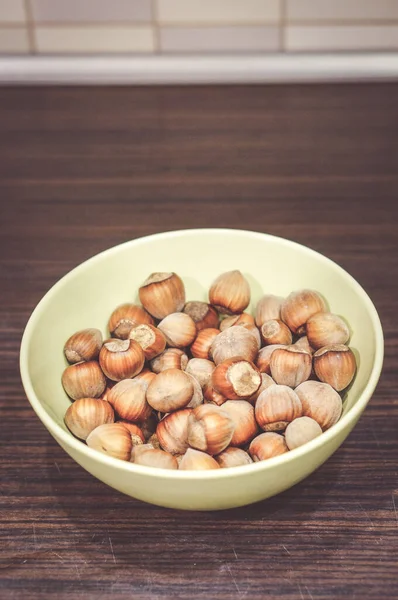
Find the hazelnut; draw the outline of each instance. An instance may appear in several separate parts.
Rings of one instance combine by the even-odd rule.
[[[292,345],[287,347],[275,349],[271,357],[270,364],[271,374],[276,383],[293,387],[295,387],[310,377],[312,368],[312,362],[311,355],[305,351]]]
[[[91,361],[78,363],[68,366],[64,371],[62,377],[62,384],[69,397],[75,400],[82,398],[99,398],[105,390],[106,386],[106,379],[99,365],[96,361]]]
[[[255,316],[255,322],[258,327],[260,327],[267,321],[274,319],[280,319],[281,306],[284,298],[270,294],[263,296],[258,302],[256,307]]]
[[[292,335],[290,330],[285,323],[278,319],[275,319],[264,322],[261,328],[261,335],[266,346],[267,345],[274,345],[278,344],[285,345],[290,345],[292,342]]]
[[[207,328],[200,330],[197,336],[190,349],[192,356],[196,358],[211,359],[211,354],[210,350],[213,342],[220,332],[220,330],[215,328]]]
[[[239,270],[234,270],[222,274],[218,276],[211,286],[209,292],[209,298],[210,302],[220,313],[229,315],[234,314],[238,314],[244,311],[250,303],[250,286],[245,278]]]
[[[219,316],[215,308],[209,304],[205,302],[197,301],[191,301],[186,303],[183,312],[191,317],[195,323],[197,331],[207,328],[218,328],[219,322]]]
[[[351,349],[344,345],[330,345],[322,348],[316,351],[313,357],[315,373],[319,380],[325,383],[329,383],[335,390],[340,391],[344,389],[350,384],[354,377],[356,370],[356,362],[355,357]]]
[[[199,383],[203,389],[206,385],[211,379],[212,374],[215,368],[215,364],[211,361],[207,359],[197,358],[191,358],[188,362],[185,372],[193,376]]]
[[[179,462],[179,470],[205,470],[216,469],[220,468],[220,466],[215,459],[204,452],[199,451],[194,449],[188,448],[184,455],[182,457]]]
[[[334,314],[325,312],[318,312],[310,317],[306,324],[306,331],[309,344],[315,349],[319,349],[325,346],[340,344],[346,344],[350,336],[348,327],[342,318]]]
[[[284,436],[273,432],[267,432],[259,435],[253,439],[249,447],[249,453],[254,462],[262,461],[282,454],[288,452],[288,448],[285,441]]]
[[[131,458],[132,463],[144,466],[167,469],[171,469],[178,470],[178,464],[176,458],[169,453],[159,449],[147,447],[147,445],[133,447]]]
[[[156,410],[166,413],[186,407],[192,399],[194,392],[193,383],[191,377],[184,372],[178,369],[168,369],[158,374],[148,387],[146,397],[150,406]]]
[[[163,352],[166,346],[166,337],[162,331],[154,326],[149,324],[142,324],[132,328],[129,334],[129,338],[135,340],[141,347],[144,353],[146,360],[151,360]]]
[[[150,275],[145,281],[139,289],[139,294],[140,300],[145,309],[154,317],[158,319],[163,319],[168,315],[182,310],[185,303],[185,289],[184,284],[179,276],[175,273],[163,273],[157,272]]]
[[[78,438],[85,440],[91,432],[100,425],[114,422],[114,412],[112,406],[107,402],[103,400],[92,398],[80,398],[70,405],[65,414],[64,421],[69,430]]]
[[[221,453],[214,457],[217,462],[221,468],[227,468],[252,464],[253,462],[249,454],[240,448],[232,447],[228,447]]]
[[[131,339],[122,340],[122,339],[113,338],[104,342],[99,355],[99,362],[102,370],[107,377],[114,381],[119,381],[133,377],[141,371],[144,365],[145,358],[144,353],[140,345],[135,341]]]
[[[147,324],[154,325],[154,320],[141,306],[133,304],[123,304],[115,309],[111,315],[108,322],[108,328],[112,337],[116,337],[122,339],[127,339],[132,328],[141,324]]]
[[[297,418],[288,425],[285,432],[285,441],[290,451],[308,442],[322,434],[322,430],[319,424],[313,419],[307,416]]]
[[[270,375],[271,373],[270,364],[272,353],[278,348],[285,348],[286,346],[279,344],[271,345],[263,347],[259,351],[255,363],[260,372]]]
[[[158,356],[151,360],[150,363],[153,372],[157,374],[165,370],[173,368],[179,369],[184,371],[187,365],[189,360],[187,354],[183,350],[176,348],[168,348]]]
[[[261,374],[253,363],[238,356],[227,359],[223,362],[218,364],[212,374],[212,384],[215,390],[230,400],[246,398],[254,394],[259,388],[261,384]]]
[[[255,415],[258,425],[265,431],[283,431],[289,423],[303,414],[303,408],[299,397],[290,387],[283,385],[272,385],[261,393],[256,402],[255,409]]]
[[[226,411],[234,423],[234,431],[230,443],[231,446],[245,446],[256,436],[259,430],[255,417],[254,407],[249,402],[242,400],[227,400],[222,406],[222,410]]]
[[[235,326],[226,329],[215,337],[212,343],[210,351],[213,359],[216,365],[221,363],[230,358],[238,356],[243,358],[248,361],[253,362],[256,357],[258,350],[258,345],[255,338],[249,330],[242,326]]]
[[[196,407],[188,418],[188,442],[191,447],[206,452],[211,455],[218,454],[228,446],[232,438],[234,430],[234,423],[228,414],[219,407],[207,404]]]
[[[299,385],[295,390],[302,403],[303,415],[314,419],[321,427],[323,431],[327,430],[339,420],[342,412],[342,401],[338,393],[328,384],[316,381],[306,381]]]
[[[185,408],[166,415],[158,424],[156,430],[158,439],[162,449],[173,454],[182,454],[188,449],[188,417],[192,412],[193,408]]]
[[[197,332],[195,323],[189,315],[179,312],[178,312],[167,315],[158,325],[158,329],[162,331],[166,338],[168,346],[182,348],[189,346],[194,342]]]
[[[88,328],[77,332],[68,339],[64,347],[65,358],[72,364],[84,361],[90,361],[97,359],[102,345],[102,334],[98,329],[92,328]]]
[[[88,435],[86,442],[89,447],[116,458],[126,461],[130,461],[132,448],[132,441],[130,432],[120,423],[111,423],[109,424],[104,424],[97,427]]]
[[[113,407],[117,414],[123,419],[134,422],[138,422],[145,421],[151,414],[152,410],[146,400],[146,393],[147,387],[143,381],[132,379],[126,379],[117,383],[110,391],[108,395],[108,401]]]
[[[300,334],[304,332],[306,323],[311,316],[318,312],[327,310],[325,302],[318,292],[307,289],[292,292],[283,302],[281,306],[281,319],[289,328],[294,333]]]

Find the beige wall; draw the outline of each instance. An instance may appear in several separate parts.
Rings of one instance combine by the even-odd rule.
[[[398,0],[0,0],[0,55],[21,54],[131,54],[172,53],[176,54],[203,53],[242,53],[342,51],[393,51],[398,49]]]

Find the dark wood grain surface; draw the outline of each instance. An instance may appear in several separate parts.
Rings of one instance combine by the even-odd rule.
[[[0,596],[1,600],[94,599],[242,599],[277,598],[292,600],[398,598],[398,392],[397,369],[398,325],[398,84],[324,86],[77,89],[19,88],[0,89],[0,193],[1,209],[0,302],[0,404],[1,475],[0,484]],[[93,478],[70,459],[45,430],[32,411],[21,386],[18,365],[20,339],[29,314],[45,292],[72,267],[105,248],[142,235],[172,229],[211,226],[254,229],[290,238],[324,253],[347,269],[367,289],[380,313],[387,341],[384,371],[375,395],[357,427],[336,454],[307,480],[279,496],[250,507],[216,513],[187,513],[153,507],[123,496]]]

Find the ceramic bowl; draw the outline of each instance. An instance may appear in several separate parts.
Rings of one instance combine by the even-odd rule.
[[[162,233],[134,240],[112,248],[88,260],[70,272],[51,288],[31,315],[22,340],[20,363],[23,384],[29,401],[40,420],[65,451],[81,466],[100,480],[119,491],[143,501],[167,507],[197,510],[218,510],[250,504],[280,493],[305,478],[329,458],[342,443],[355,425],[371,397],[379,378],[383,357],[383,334],[377,311],[365,291],[349,274],[336,264],[313,250],[288,240],[250,231],[215,229],[202,229]],[[330,310],[345,317],[352,331],[351,344],[358,361],[358,370],[354,382],[344,396],[344,410],[339,422],[316,439],[293,451],[271,459],[245,466],[211,471],[175,471],[139,466],[109,457],[88,447],[70,434],[62,419],[70,402],[61,385],[61,375],[66,363],[63,354],[64,341],[75,331],[87,327],[99,327],[105,336],[107,320],[113,309],[121,303],[138,300],[138,286],[153,271],[176,271],[185,282],[188,300],[206,300],[211,281],[221,272],[239,268],[250,282],[252,294],[251,309],[264,292],[285,296],[294,289],[309,288],[318,290],[329,302]]]

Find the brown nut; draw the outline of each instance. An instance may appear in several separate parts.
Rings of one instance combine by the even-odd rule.
[[[261,373],[261,384],[259,388],[253,395],[246,399],[254,406],[257,399],[263,391],[272,385],[275,385],[275,381],[273,380],[271,376],[270,376],[265,373]]]
[[[179,369],[184,371],[187,365],[189,360],[187,354],[183,350],[176,348],[168,348],[158,356],[151,360],[150,363],[153,372],[157,374],[165,370],[173,368]]]
[[[221,363],[230,358],[239,356],[248,361],[253,362],[257,355],[259,347],[255,338],[249,330],[242,326],[235,326],[226,329],[215,337],[212,343],[210,351],[212,357],[216,365]]]
[[[188,448],[184,455],[182,457],[179,462],[179,470],[205,470],[216,469],[220,468],[220,466],[215,459],[204,452],[199,451],[194,449]]]
[[[147,388],[144,382],[136,379],[126,379],[117,383],[110,391],[108,395],[108,401],[113,407],[117,414],[123,419],[134,422],[138,422],[145,421],[151,414],[152,410],[146,400],[146,392]]]
[[[94,429],[89,435],[86,440],[87,445],[92,448],[115,458],[126,461],[130,461],[132,448],[132,442],[131,435],[127,428],[120,423],[110,423],[101,425]]]
[[[80,398],[70,405],[65,414],[64,420],[67,427],[74,435],[80,439],[85,440],[91,432],[100,425],[114,422],[114,412],[112,406],[107,402],[103,400],[92,398]]]
[[[146,360],[151,360],[163,352],[166,347],[166,338],[163,332],[158,328],[149,324],[142,324],[132,328],[129,334],[129,338],[135,340],[141,347],[144,353]]]
[[[228,400],[221,394],[215,390],[212,384],[211,379],[205,386],[203,390],[204,402],[208,404],[214,404],[220,406]]]
[[[308,442],[322,434],[322,430],[319,424],[313,419],[307,416],[303,416],[296,419],[287,426],[285,433],[285,441],[290,451]]]
[[[272,354],[270,362],[271,375],[276,383],[293,387],[295,387],[310,377],[312,368],[312,359],[310,354],[303,350],[294,346],[287,346],[289,347],[276,349]]]
[[[125,340],[114,338],[105,341],[101,349],[99,356],[99,362],[102,370],[107,377],[114,381],[119,381],[133,377],[139,373],[143,368],[145,360],[145,355],[140,345],[132,339]]]
[[[141,324],[147,324],[154,325],[154,319],[139,305],[128,303],[117,307],[110,316],[108,323],[108,328],[112,337],[116,337],[122,339],[127,339],[132,328]]]
[[[278,348],[285,348],[286,346],[279,344],[265,346],[259,350],[255,363],[260,372],[270,375],[271,373],[270,364],[272,353]]]
[[[106,386],[106,379],[99,365],[96,361],[90,361],[77,363],[69,366],[65,369],[62,375],[62,384],[67,395],[74,400],[82,398],[99,398],[105,390]]]
[[[178,470],[178,464],[176,458],[169,453],[160,449],[150,448],[146,445],[132,447],[131,462],[143,466],[167,469],[171,469]]]
[[[278,319],[275,319],[264,322],[261,328],[261,335],[264,342],[266,346],[279,344],[282,345],[290,345],[292,342],[292,335],[290,330],[285,323]]]
[[[218,455],[214,457],[217,462],[221,468],[228,468],[250,464],[254,463],[249,455],[249,454],[240,448],[234,447],[228,447],[222,452]]]
[[[315,351],[315,350],[309,343],[307,336],[302,336],[295,342],[294,347],[298,348],[307,352],[312,355]]]
[[[265,431],[283,431],[289,423],[303,414],[303,408],[299,397],[290,387],[283,385],[272,385],[262,392],[256,401],[255,410],[255,415],[258,425]]]
[[[159,373],[156,377],[150,384],[147,390],[147,401],[152,408],[163,413],[168,413],[186,407],[192,399],[194,392],[194,388],[191,377],[184,372],[178,369],[169,369]]]
[[[181,312],[178,312],[167,315],[158,325],[158,329],[162,331],[166,338],[168,345],[172,347],[183,348],[191,345],[194,341],[197,334],[196,325],[190,316]]]
[[[266,294],[258,302],[256,307],[255,316],[255,322],[258,327],[260,327],[267,321],[274,319],[281,319],[280,312],[282,303],[284,300],[284,298],[270,294]]]
[[[230,443],[231,446],[245,446],[257,435],[259,428],[255,418],[255,414],[253,406],[249,402],[242,400],[229,400],[222,405],[222,409],[227,412],[234,423],[234,431]]]
[[[205,302],[197,301],[191,301],[186,303],[183,312],[191,317],[195,323],[197,331],[207,328],[218,328],[219,322],[219,317],[218,313],[214,307],[209,304]]]
[[[273,432],[267,432],[259,435],[253,439],[249,447],[249,453],[254,462],[262,461],[282,454],[288,452],[288,448],[285,441],[284,436]]]
[[[183,454],[189,446],[188,443],[188,418],[193,409],[191,408],[185,408],[174,412],[167,415],[158,423],[156,431],[158,439],[162,449],[173,454]]]
[[[199,383],[203,389],[206,385],[211,379],[212,374],[215,368],[215,364],[211,361],[207,359],[197,358],[191,358],[188,362],[185,372],[193,376]]]
[[[314,369],[317,376],[322,382],[330,384],[335,390],[340,391],[344,389],[350,384],[354,377],[356,370],[356,359],[351,349],[344,345],[331,345],[322,348],[316,351],[313,357],[314,365]]]
[[[187,404],[187,408],[195,408],[201,404],[203,404],[204,398],[203,399],[203,394],[201,386],[197,379],[188,373],[185,374],[191,379],[191,380],[193,387],[193,394],[191,399],[188,405]]]
[[[234,430],[234,423],[228,414],[219,407],[207,404],[199,406],[193,410],[188,419],[188,442],[191,447],[206,452],[211,455],[218,454],[228,446],[232,438]]]
[[[245,278],[239,270],[226,272],[217,277],[211,286],[209,292],[209,298],[210,302],[220,313],[229,315],[234,314],[238,314],[244,311],[250,303],[250,286]]]
[[[231,326],[235,326],[239,325],[246,326],[255,327],[255,322],[253,316],[246,312],[236,315],[229,316],[223,319],[220,324],[220,330],[223,331]]]
[[[327,430],[339,420],[342,412],[342,401],[339,395],[329,384],[316,381],[306,381],[299,385],[295,390],[302,403],[303,411],[303,415],[314,419],[321,427],[323,431]]]
[[[143,432],[141,428],[136,423],[132,423],[126,420],[122,419],[118,422],[124,425],[124,427],[127,428],[131,435],[132,439],[133,446],[138,445],[144,444],[146,440]]]
[[[73,364],[84,361],[90,361],[97,359],[102,345],[102,334],[98,329],[92,328],[81,330],[75,333],[69,338],[65,344],[64,349],[65,356],[69,363]]]
[[[135,382],[136,381],[141,381],[144,385],[146,389],[156,376],[156,373],[151,371],[147,368],[144,368],[139,374],[134,377]]]
[[[211,354],[210,350],[213,342],[220,332],[220,330],[215,328],[206,328],[198,332],[197,336],[190,349],[193,357],[196,358],[211,359]]]
[[[307,321],[306,326],[306,331],[309,344],[315,349],[319,349],[325,346],[340,344],[345,344],[349,339],[350,335],[348,327],[341,317],[331,313],[323,312],[318,312],[310,317]]]
[[[253,363],[238,356],[226,360],[218,364],[212,374],[212,385],[215,390],[223,396],[231,400],[250,397],[258,390],[262,382],[260,373]]]
[[[305,332],[305,325],[310,317],[314,314],[321,311],[326,311],[327,309],[325,302],[318,292],[307,289],[303,289],[291,293],[283,302],[281,306],[281,319],[289,328],[294,333],[300,334]]]
[[[175,273],[163,273],[157,272],[150,275],[145,281],[139,289],[139,294],[140,300],[145,309],[154,317],[158,319],[163,319],[168,315],[182,310],[185,303],[185,289],[184,284],[180,277]]]

